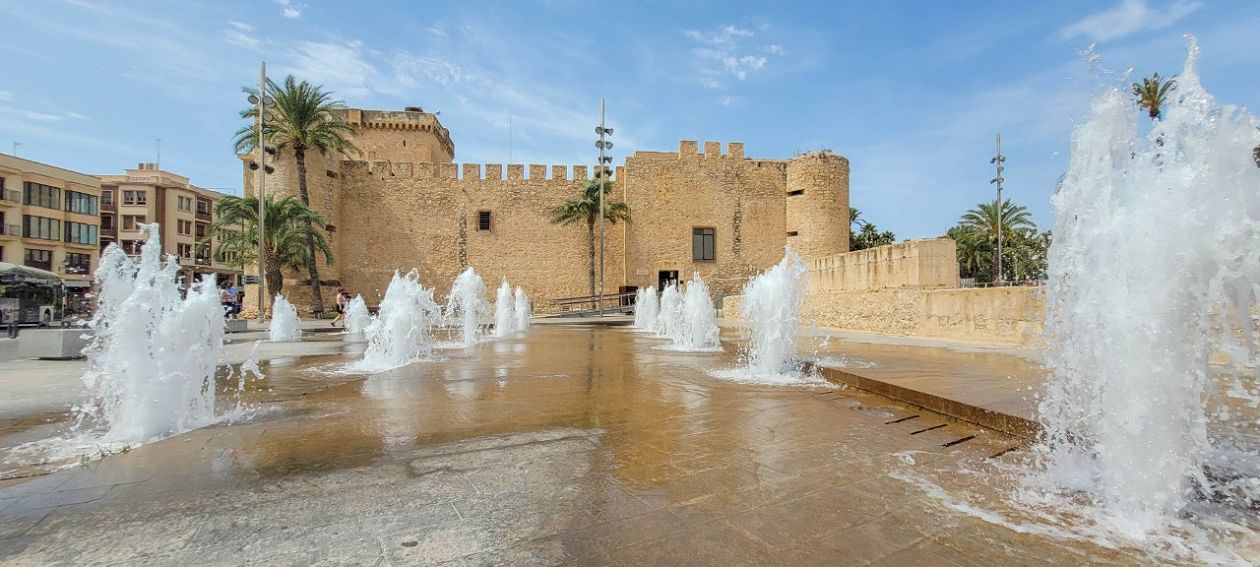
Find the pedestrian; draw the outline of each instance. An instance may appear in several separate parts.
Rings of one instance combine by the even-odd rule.
[[[243,306],[244,300],[246,295],[243,289],[238,288],[236,295],[236,302],[234,308],[234,314],[236,318],[239,318],[241,313],[243,310]]]
[[[344,328],[345,324],[345,312],[350,298],[348,293],[344,288],[340,288],[337,294],[335,307],[337,314],[331,324],[334,328],[338,320],[342,321]]]
[[[220,287],[220,300],[223,310],[225,318],[232,318],[235,299],[235,294],[231,292],[230,282],[225,282]]]

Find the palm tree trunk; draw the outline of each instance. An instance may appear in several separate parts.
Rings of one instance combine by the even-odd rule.
[[[313,235],[309,243],[312,254],[308,269],[311,285],[312,299],[311,308],[314,315],[319,316],[323,310],[323,305],[317,265],[317,255],[313,252],[318,250]],[[304,204],[311,206],[308,190],[304,148],[295,148],[295,152],[300,196]],[[323,230],[323,227],[318,227],[318,230]]]
[[[270,312],[275,295],[280,294],[283,289],[283,273],[275,259],[275,255],[272,250],[267,250],[266,253],[267,260],[265,274],[266,288],[269,294],[265,300],[267,304],[259,308],[265,312]]]
[[[595,246],[594,219],[588,219],[588,255],[589,295],[593,296],[596,294],[595,287]]]

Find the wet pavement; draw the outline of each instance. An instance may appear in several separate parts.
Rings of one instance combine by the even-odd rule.
[[[303,346],[325,354],[271,358],[264,382],[250,384],[244,397],[255,409],[246,421],[207,427],[48,475],[0,482],[0,564],[241,565],[375,564],[390,565],[838,565],[983,565],[1150,564],[1143,551],[1106,549],[1085,541],[1025,533],[979,519],[905,479],[923,477],[943,485],[988,486],[993,468],[1020,456],[1024,441],[848,388],[756,386],[715,380],[707,371],[737,365],[730,342],[725,353],[692,354],[655,350],[663,342],[623,327],[549,326],[510,340],[484,342],[467,351],[442,351],[448,357],[369,376],[338,372],[362,346],[337,344],[338,337],[318,337]],[[12,439],[0,435],[0,447],[12,447]]]

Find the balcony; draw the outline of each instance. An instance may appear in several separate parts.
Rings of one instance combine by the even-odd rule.
[[[0,205],[8,206],[21,204],[22,199],[20,190],[0,190]]]
[[[21,237],[21,225],[17,224],[0,224],[0,236]]]

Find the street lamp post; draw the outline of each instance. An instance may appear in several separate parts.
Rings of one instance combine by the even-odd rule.
[[[996,177],[989,182],[996,185],[997,192],[996,209],[995,213],[997,224],[996,276],[994,282],[1000,286],[1003,280],[1002,263],[1002,249],[1003,245],[1002,230],[1002,193],[1004,177],[1003,176],[1005,157],[1001,154],[1000,132],[996,134],[996,156],[990,162],[996,165]]]
[[[265,282],[265,233],[264,229],[265,219],[265,181],[268,168],[265,163],[266,149],[264,131],[264,121],[267,116],[266,109],[275,106],[274,100],[267,95],[266,64],[261,61],[259,89],[257,95],[250,95],[247,100],[256,106],[257,116],[257,140],[256,144],[257,160],[253,168],[258,172],[257,194],[258,204],[257,234],[258,238],[258,310],[260,323],[265,320],[266,295]]]
[[[598,209],[600,232],[599,278],[598,305],[597,312],[599,316],[603,317],[605,244],[605,223],[604,192],[607,179],[605,164],[611,162],[612,156],[605,156],[605,150],[611,150],[613,146],[612,141],[606,141],[604,137],[613,135],[613,130],[605,127],[605,100],[601,98],[601,108],[600,125],[595,129],[600,138],[596,143],[599,153],[599,164],[596,170],[596,177],[598,184]]]

